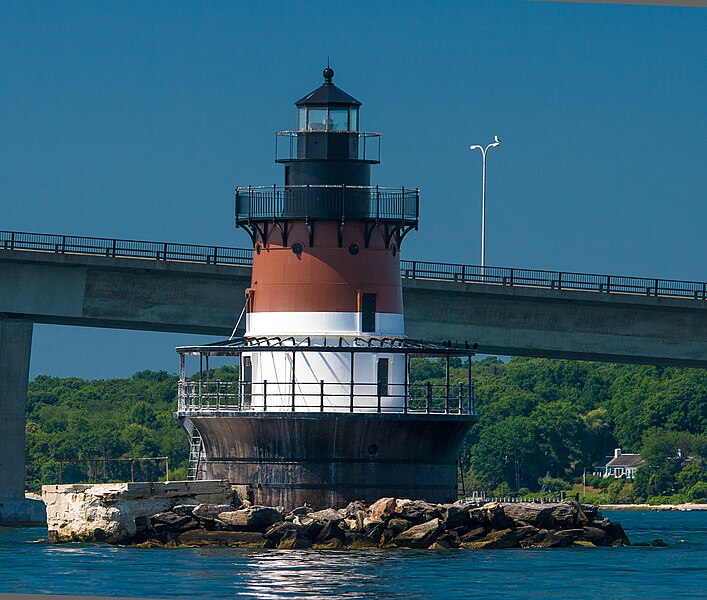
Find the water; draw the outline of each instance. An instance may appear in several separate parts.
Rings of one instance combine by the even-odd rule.
[[[663,538],[671,547],[587,548],[473,551],[463,550],[422,551],[289,551],[230,549],[226,548],[134,549],[97,544],[50,545],[33,541],[47,535],[44,528],[0,528],[0,592],[120,596],[155,598],[229,598],[279,599],[290,598],[329,599],[333,596],[345,598],[502,598],[506,600],[533,598],[666,598],[707,598],[707,512],[605,512],[606,516],[623,524],[633,543]]]

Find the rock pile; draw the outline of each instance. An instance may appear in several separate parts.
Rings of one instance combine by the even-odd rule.
[[[436,549],[457,548],[478,549],[585,546],[622,546],[630,543],[621,525],[601,517],[596,506],[567,502],[556,504],[522,503],[488,503],[482,506],[472,506],[460,502],[442,505],[407,499],[383,498],[368,506],[361,502],[353,502],[343,509],[327,509],[315,511],[305,505],[286,514],[276,508],[260,506],[237,507],[228,505],[176,505],[169,511],[136,519],[136,535],[125,543],[149,547],[202,546],[231,546],[255,548],[300,549],[338,549],[399,548]]]

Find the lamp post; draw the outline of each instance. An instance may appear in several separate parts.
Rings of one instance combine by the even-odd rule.
[[[495,135],[493,143],[488,144],[485,148],[480,145],[474,145],[470,146],[471,150],[477,149],[481,151],[482,155],[482,221],[481,244],[481,270],[482,280],[485,276],[485,215],[486,179],[486,159],[487,153],[490,148],[500,146],[501,141],[497,135]]]

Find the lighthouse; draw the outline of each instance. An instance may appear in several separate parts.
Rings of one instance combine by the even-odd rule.
[[[196,479],[226,479],[257,503],[292,508],[306,503],[315,507],[336,506],[352,500],[371,501],[384,496],[422,498],[431,501],[447,501],[457,497],[457,455],[463,437],[474,422],[471,359],[475,351],[467,344],[412,340],[405,336],[400,264],[401,247],[406,236],[418,228],[420,195],[417,188],[371,185],[371,167],[380,162],[380,134],[360,131],[361,103],[333,83],[334,71],[327,65],[322,85],[296,102],[297,128],[276,133],[276,161],[284,166],[284,185],[237,187],[235,197],[235,225],[249,233],[253,246],[252,280],[245,296],[245,335],[214,344],[177,348],[180,358],[179,402],[177,415],[191,436],[190,477]],[[215,380],[208,361],[224,357],[238,368],[238,381]],[[444,375],[423,383],[411,380],[411,366],[441,363]],[[197,359],[198,371],[187,378],[187,361]]]

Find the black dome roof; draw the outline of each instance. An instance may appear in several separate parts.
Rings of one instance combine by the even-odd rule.
[[[362,106],[360,102],[342,90],[332,83],[334,72],[329,65],[323,72],[325,79],[325,83],[295,103],[296,106],[338,106],[355,107]]]

